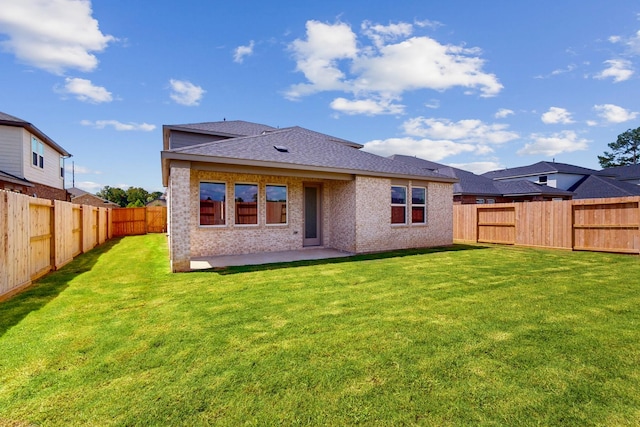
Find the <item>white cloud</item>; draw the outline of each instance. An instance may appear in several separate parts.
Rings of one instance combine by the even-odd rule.
[[[152,131],[157,127],[155,125],[144,123],[135,123],[131,122],[127,123],[123,123],[115,120],[98,120],[94,122],[86,120],[82,120],[81,124],[85,126],[89,126],[93,127],[97,129],[103,129],[109,126],[113,127],[117,131],[143,131],[147,132]]]
[[[507,130],[509,125],[501,124],[486,124],[479,120],[470,119],[453,122],[447,119],[435,119],[431,118],[417,117],[405,121],[402,126],[407,135],[418,137],[424,137],[432,139],[442,139],[460,141],[477,145],[482,144],[502,144],[519,138],[518,133]]]
[[[519,155],[538,155],[551,156],[563,153],[585,150],[588,148],[588,140],[581,138],[573,131],[564,131],[546,136],[539,134],[531,134],[532,143],[525,144],[523,148],[516,153]]]
[[[111,102],[113,99],[112,94],[106,88],[99,86],[95,86],[90,80],[79,78],[65,78],[65,87],[61,89],[57,89],[58,92],[75,96],[79,100],[84,102],[97,103]]]
[[[404,105],[394,104],[388,100],[381,100],[377,101],[372,99],[362,100],[348,100],[342,97],[334,99],[331,103],[331,108],[339,112],[350,115],[363,114],[367,115],[390,114],[404,114]]]
[[[545,124],[567,124],[574,123],[571,116],[570,112],[563,108],[555,107],[550,107],[549,111],[542,114],[541,119]]]
[[[615,44],[622,44],[627,47],[629,53],[633,55],[640,55],[640,31],[637,31],[635,34],[629,37],[625,37],[617,35],[609,37],[608,41]]]
[[[611,104],[604,104],[602,105],[596,105],[592,108],[598,113],[598,115],[602,118],[609,123],[620,123],[632,120],[638,117],[639,112],[632,112],[619,106]]]
[[[595,75],[595,78],[600,79],[605,79],[611,77],[615,83],[621,82],[629,79],[634,73],[632,65],[630,61],[622,59],[614,59],[608,60],[603,62],[608,65],[608,68],[599,73]]]
[[[502,108],[496,112],[494,117],[497,118],[505,118],[511,115],[513,115],[515,114],[513,110]]]
[[[98,191],[100,191],[104,186],[103,184],[95,183],[97,182],[87,181],[80,181],[82,182],[77,182],[75,183],[75,187],[94,194]]]
[[[56,74],[61,74],[67,69],[75,69],[83,71],[93,71],[99,63],[93,52],[102,52],[115,38],[100,31],[98,21],[92,17],[91,1],[87,0],[2,0],[0,6],[0,31],[8,36],[8,39],[0,42],[0,46],[5,50],[14,54],[20,61]]]
[[[365,143],[363,150],[369,152],[386,157],[395,154],[402,154],[415,156],[432,161],[438,161],[446,157],[466,152],[473,152],[477,150],[476,145],[444,140],[416,139],[409,137],[403,138],[392,138],[384,140],[375,140]]]
[[[172,92],[169,97],[180,105],[191,106],[197,106],[206,91],[201,87],[187,81],[171,79],[170,84]]]
[[[91,170],[92,169],[80,165],[76,165],[76,164],[66,160],[65,165],[65,171],[69,173],[82,174],[92,174],[99,175],[103,173],[101,171],[97,171]]]
[[[501,163],[493,161],[487,161],[483,162],[457,163],[449,163],[450,166],[477,174],[482,174],[486,172],[494,170],[503,169],[504,167]]]
[[[243,62],[245,57],[247,56],[251,56],[253,53],[253,51],[255,44],[253,40],[251,40],[248,46],[241,46],[237,47],[234,51],[234,62],[238,63],[242,63]]]
[[[296,39],[289,47],[296,61],[296,70],[304,74],[306,82],[291,86],[284,96],[292,100],[321,91],[340,91],[353,95],[356,102],[364,100],[384,101],[388,103],[398,100],[404,92],[425,89],[442,91],[456,87],[466,88],[468,93],[479,91],[481,96],[486,97],[497,95],[503,87],[495,75],[483,72],[484,61],[479,57],[480,49],[451,45],[444,45],[429,37],[412,35],[418,24],[398,23],[387,25],[374,24],[366,21],[361,26],[362,32],[372,43],[360,40],[349,25],[344,23],[329,24],[309,20],[306,25],[306,39]],[[364,108],[363,114],[371,114],[371,110]],[[383,108],[379,114],[388,114]],[[339,101],[344,104],[344,97]]]
[[[425,107],[433,109],[437,109],[440,108],[440,101],[437,99],[432,99],[425,103]]]

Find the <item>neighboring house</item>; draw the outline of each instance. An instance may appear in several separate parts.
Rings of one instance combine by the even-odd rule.
[[[619,197],[640,196],[640,186],[632,183],[611,178],[594,175],[587,175],[572,187],[569,189],[575,193],[574,199],[604,198]]]
[[[208,123],[163,126],[164,143],[162,157],[163,184],[167,187],[170,256],[173,271],[189,271],[191,257],[298,250],[308,247],[328,247],[351,253],[361,253],[452,244],[452,188],[456,179],[362,151],[362,145],[299,127],[278,128],[241,121],[224,121]]]
[[[525,179],[536,183],[563,190],[568,190],[574,186],[580,180],[589,175],[596,175],[606,177],[615,177],[615,174],[608,173],[569,164],[542,161],[531,165],[506,169],[492,171],[482,174],[484,177],[503,182]]]
[[[64,187],[64,159],[71,156],[68,152],[32,124],[10,115],[0,112],[0,189],[18,192],[42,198],[62,200],[69,200],[68,194]]]
[[[147,207],[167,207],[166,194],[162,194],[162,195],[146,204]]]
[[[633,184],[640,185],[640,164],[632,164],[634,165],[629,165],[614,167],[603,169],[599,172],[615,175],[616,180]]]
[[[395,155],[389,156],[392,159],[408,163],[414,166],[448,176],[456,178],[460,181],[454,184],[453,195],[454,204],[485,204],[527,201],[543,201],[573,198],[571,192],[562,190],[521,179],[507,182],[495,181],[484,176],[477,175],[467,171],[411,156],[401,155]]]
[[[118,204],[102,198],[78,188],[73,187],[67,190],[71,196],[71,202],[77,204],[81,204],[90,205],[98,207],[119,208],[121,207]]]

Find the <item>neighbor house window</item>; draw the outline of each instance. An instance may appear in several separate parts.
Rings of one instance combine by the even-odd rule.
[[[60,176],[63,180],[64,178],[64,158],[62,157],[60,157]]]
[[[235,223],[239,225],[256,225],[258,222],[258,184],[235,184]]]
[[[407,188],[403,186],[391,186],[391,224],[406,224],[407,197]]]
[[[412,197],[411,211],[412,213],[412,223],[417,224],[422,224],[426,223],[426,187],[414,187],[411,189]]]
[[[486,203],[489,204],[495,204],[495,199],[486,199]]]
[[[541,184],[545,184],[546,185],[548,181],[548,177],[544,175],[542,176],[540,176],[538,181],[540,185]]]
[[[44,144],[34,137],[32,137],[32,143],[31,141],[32,149],[32,165],[40,168],[44,168]]]
[[[283,185],[266,185],[266,224],[287,224],[287,187]]]
[[[476,198],[476,204],[484,204],[485,202],[483,198]]]
[[[226,184],[217,182],[200,182],[200,224],[205,226],[209,225],[218,226],[225,225],[225,211],[226,189]]]

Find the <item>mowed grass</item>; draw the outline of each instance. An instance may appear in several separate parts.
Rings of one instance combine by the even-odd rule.
[[[640,425],[640,260],[635,256],[538,250],[507,247],[456,246],[448,249],[399,252],[329,261],[306,262],[181,274],[169,274],[165,236],[151,235],[113,240],[44,278],[35,287],[0,305],[0,425],[98,425],[436,425]]]

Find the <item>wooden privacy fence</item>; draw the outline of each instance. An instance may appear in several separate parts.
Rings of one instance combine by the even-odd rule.
[[[167,231],[167,208],[162,206],[148,206],[150,207],[130,208],[117,208],[112,210],[112,218],[113,236],[140,235],[150,233],[163,233]]]
[[[89,205],[78,205],[67,202],[35,198],[20,194],[0,190],[0,300],[14,294],[48,272],[60,268],[76,256],[89,250],[111,238],[111,209],[94,207]]]
[[[454,205],[454,242],[466,242],[491,243],[574,250],[597,251],[640,254],[640,197],[515,203],[484,205]]]

